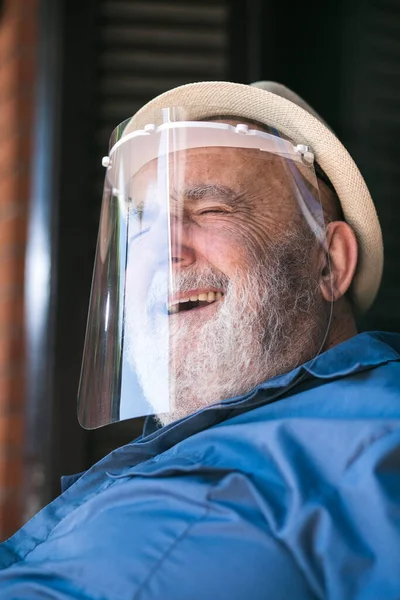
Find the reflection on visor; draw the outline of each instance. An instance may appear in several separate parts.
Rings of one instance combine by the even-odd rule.
[[[127,133],[111,149],[108,163],[79,394],[79,420],[84,427],[91,428],[124,419],[153,414],[165,424],[209,405],[217,407],[229,398],[248,391],[261,382],[292,367],[294,352],[297,360],[304,350],[305,335],[317,354],[326,333],[323,319],[309,318],[313,311],[323,315],[327,312],[320,306],[312,266],[325,245],[324,222],[311,150],[304,146],[294,146],[291,142],[246,126],[245,124],[194,122],[170,122]]]

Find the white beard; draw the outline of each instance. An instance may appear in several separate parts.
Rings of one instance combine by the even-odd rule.
[[[193,413],[206,406],[249,391],[258,384],[278,374],[286,372],[318,353],[326,332],[326,311],[321,310],[321,303],[316,293],[316,283],[310,275],[310,241],[298,232],[293,232],[271,251],[262,265],[256,258],[247,273],[239,272],[230,280],[212,270],[198,274],[181,271],[174,280],[173,290],[184,291],[207,287],[222,288],[225,294],[214,316],[194,326],[193,319],[187,327],[184,317],[157,314],[151,318],[152,308],[160,298],[167,298],[168,280],[160,274],[153,279],[148,295],[147,316],[140,324],[138,317],[138,307],[127,313],[125,349],[129,363],[135,370],[145,395],[160,423],[164,425]]]

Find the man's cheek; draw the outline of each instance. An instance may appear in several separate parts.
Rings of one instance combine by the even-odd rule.
[[[245,236],[239,234],[236,227],[228,224],[221,223],[221,225],[198,235],[196,241],[196,251],[198,266],[200,267],[204,264],[213,266],[225,275],[229,277],[231,272],[239,265],[245,263],[246,245],[246,241]]]
[[[215,233],[213,244],[208,239],[208,248],[211,248],[211,252],[220,260],[231,267],[238,268],[246,271],[250,268],[254,268],[254,263],[262,262],[264,258],[269,252],[271,247],[279,236],[279,223],[275,224],[271,224],[270,220],[264,216],[258,215],[257,218],[248,219],[246,223],[242,222],[241,218],[237,217],[232,222],[222,223]]]

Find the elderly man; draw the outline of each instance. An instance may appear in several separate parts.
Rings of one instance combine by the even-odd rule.
[[[159,96],[115,130],[104,165],[107,171],[79,396],[79,420],[88,429],[127,418],[148,415],[142,437],[110,454],[84,474],[63,480],[64,493],[0,547],[0,598],[162,599],[394,599],[400,597],[400,460],[399,337],[387,333],[357,334],[354,314],[368,310],[380,285],[383,255],[379,223],[365,183],[351,158],[325,123],[298,96],[278,84],[263,81],[252,86],[214,82],[186,85]]]

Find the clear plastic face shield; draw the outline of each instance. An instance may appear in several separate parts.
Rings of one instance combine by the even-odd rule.
[[[92,429],[115,421],[155,414],[164,425],[207,406],[221,406],[274,376],[288,371],[321,352],[329,325],[330,305],[322,297],[318,284],[322,261],[326,259],[325,225],[312,153],[306,146],[296,146],[276,133],[266,133],[260,127],[223,117],[206,121],[189,119],[184,110],[163,110],[144,126],[136,126],[133,118],[116,128],[111,139],[108,158],[103,159],[106,175],[78,401],[78,415],[81,426]]]

